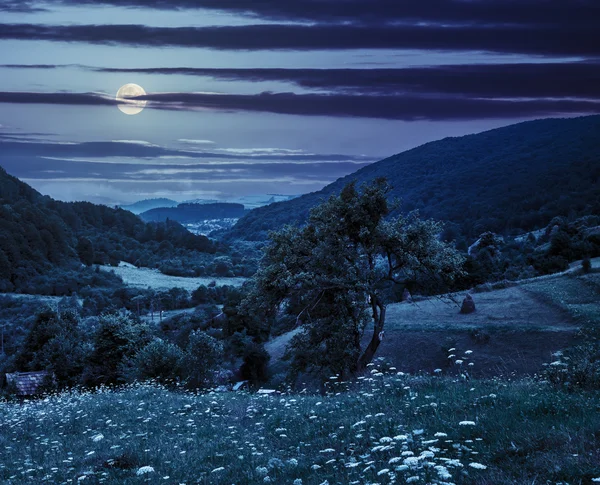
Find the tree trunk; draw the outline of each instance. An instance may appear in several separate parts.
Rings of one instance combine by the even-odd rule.
[[[374,308],[373,318],[374,316],[374,325],[373,334],[371,340],[357,362],[357,372],[362,372],[373,359],[383,338],[383,330],[385,322],[386,308],[384,304],[377,302],[375,306],[379,309],[378,313]]]

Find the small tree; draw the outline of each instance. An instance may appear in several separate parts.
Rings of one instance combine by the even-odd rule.
[[[142,380],[155,379],[161,383],[178,382],[182,375],[182,368],[184,353],[178,346],[164,341],[160,339],[155,339],[136,353],[134,357],[124,363],[124,374],[131,380]]]
[[[81,262],[87,266],[91,266],[94,262],[95,258],[95,253],[94,248],[92,243],[89,238],[84,237],[80,237],[78,241],[77,248],[77,252]]]
[[[304,325],[304,331],[292,340],[290,348],[293,371],[317,370],[342,374],[360,372],[372,361],[383,338],[387,305],[391,298],[393,286],[410,280],[433,285],[450,281],[460,274],[463,259],[456,250],[440,241],[441,224],[430,221],[423,221],[415,217],[402,217],[386,220],[391,210],[387,198],[390,188],[385,179],[379,179],[359,192],[353,182],[344,187],[339,197],[335,196],[312,210],[308,224],[301,228],[288,226],[278,232],[274,232],[248,296],[242,304],[246,312],[272,317],[294,309],[297,323]],[[371,339],[363,350],[360,342],[369,323]],[[288,305],[292,296],[295,305]]]
[[[222,362],[223,358],[223,346],[221,342],[202,331],[198,330],[191,333],[183,362],[184,369],[183,371],[186,377],[188,386],[193,387],[208,387],[214,383],[214,377]]]
[[[150,329],[146,324],[134,322],[127,314],[102,315],[99,320],[99,325],[93,339],[94,347],[85,370],[83,379],[85,384],[89,385],[110,384],[116,384],[124,381],[122,362],[126,359],[132,358],[135,354],[149,343],[151,339]]]
[[[586,273],[586,274],[591,272],[592,266],[591,261],[589,257],[584,257],[581,263],[581,266],[584,273]]]

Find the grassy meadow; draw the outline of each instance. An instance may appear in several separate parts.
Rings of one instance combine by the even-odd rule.
[[[370,375],[351,385],[331,379],[328,395],[223,393],[194,394],[172,391],[150,384],[93,393],[65,393],[37,401],[0,404],[0,482],[5,484],[38,483],[175,484],[279,484],[302,485],[427,483],[434,484],[587,484],[600,477],[600,396],[598,392],[565,393],[540,380],[475,380],[448,377],[438,372],[430,376],[407,376],[383,365],[371,367]],[[476,356],[466,350],[455,354],[456,360],[476,360]]]
[[[566,371],[565,356],[554,351],[581,340],[582,331],[598,330],[600,273],[574,274],[527,281],[474,294],[478,312],[459,316],[457,306],[435,299],[391,305],[387,333],[378,358],[367,374],[350,384],[331,376],[326,396],[305,391],[277,393],[220,392],[192,393],[148,383],[93,392],[74,391],[23,402],[0,402],[0,484],[218,484],[230,485],[259,484],[305,485],[472,484],[480,485],[589,484],[600,482],[600,392],[553,385],[543,377],[543,369]],[[517,371],[486,378],[482,368],[492,369],[496,358],[503,359],[506,369],[520,360],[528,365]],[[280,336],[267,345],[273,361],[278,362],[292,333]],[[437,368],[405,373],[407,364],[416,366],[442,362]],[[478,338],[484,331],[490,339]]]

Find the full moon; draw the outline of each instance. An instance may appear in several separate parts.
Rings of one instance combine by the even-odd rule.
[[[147,103],[147,101],[143,100],[129,99],[141,96],[146,95],[145,89],[138,85],[133,83],[129,83],[122,86],[118,91],[116,97],[117,102],[119,102],[118,107],[120,111],[128,115],[134,115],[139,113],[143,110]]]

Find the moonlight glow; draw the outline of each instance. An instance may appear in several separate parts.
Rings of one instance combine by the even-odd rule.
[[[120,88],[117,93],[116,98],[117,101],[123,104],[118,104],[119,110],[128,115],[134,115],[139,113],[143,110],[147,103],[147,101],[143,100],[129,99],[141,96],[146,95],[145,90],[139,85],[132,83],[128,83]]]

